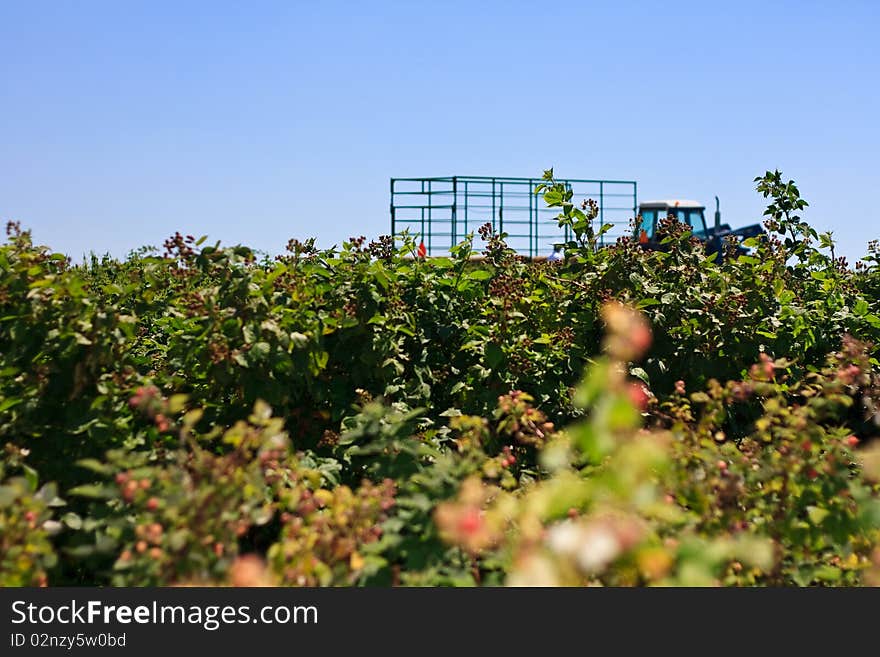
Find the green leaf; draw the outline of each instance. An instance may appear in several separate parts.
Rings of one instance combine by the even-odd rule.
[[[562,192],[554,189],[550,189],[544,192],[544,200],[548,206],[556,206],[562,203],[563,197]]]
[[[0,401],[0,412],[5,411],[15,406],[24,400],[20,398],[10,397],[11,398],[6,398]]]
[[[82,497],[93,499],[111,499],[117,497],[117,491],[113,487],[96,484],[86,484],[69,489],[67,495]]]
[[[39,477],[37,471],[33,468],[23,463],[22,469],[30,490],[33,491],[37,490],[39,483]]]
[[[309,354],[310,366],[310,370],[313,375],[318,375],[321,371],[325,369],[329,361],[329,353],[326,351],[322,351],[318,352],[312,352]]]
[[[468,274],[468,279],[476,281],[481,281],[486,280],[492,278],[493,274],[489,271],[485,269],[478,269],[473,271]]]
[[[81,467],[88,470],[104,476],[109,476],[115,472],[115,468],[103,462],[93,458],[88,458],[84,459],[81,459],[75,462],[77,466]]]
[[[831,566],[821,566],[814,571],[814,578],[820,581],[827,582],[836,582],[841,579],[842,572],[839,568]]]
[[[494,343],[487,343],[485,347],[485,361],[487,366],[494,370],[498,368],[505,359],[504,353],[500,346]]]
[[[74,530],[78,530],[83,526],[83,522],[80,516],[72,512],[67,512],[62,518],[62,522],[70,528]]]
[[[632,367],[630,370],[630,374],[635,377],[639,379],[649,386],[650,386],[650,379],[648,374],[643,368],[639,367]]]
[[[12,505],[18,497],[18,490],[12,486],[0,486],[0,508],[4,508]]]
[[[294,331],[290,333],[290,338],[293,345],[297,348],[302,348],[306,347],[309,341],[308,337],[302,333]]]
[[[253,344],[253,345],[249,352],[253,361],[262,361],[268,356],[271,351],[271,346],[267,342],[261,341]]]
[[[814,525],[820,525],[830,512],[826,509],[815,506],[807,506],[807,513],[811,523]]]
[[[607,414],[605,417],[608,427],[614,431],[621,430],[630,429],[638,425],[640,418],[638,411],[628,399],[620,396],[615,396],[607,408]]]
[[[182,550],[186,545],[189,538],[189,529],[184,528],[173,531],[169,535],[169,547],[176,552]]]

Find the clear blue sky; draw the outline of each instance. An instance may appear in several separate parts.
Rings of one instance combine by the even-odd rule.
[[[735,226],[759,220],[763,206],[751,180],[771,167],[796,180],[812,208],[805,216],[822,230],[833,230],[843,255],[861,257],[868,239],[880,238],[878,154],[880,150],[880,2],[704,2],[261,2],[123,2],[0,0],[0,220],[18,219],[38,240],[77,258],[91,250],[120,256],[143,244],[158,245],[176,230],[279,253],[290,237],[316,236],[325,247],[355,234],[373,237],[389,231],[388,179],[393,176],[477,175],[536,176],[552,165],[559,176],[637,179],[640,197],[721,198],[723,217]]]

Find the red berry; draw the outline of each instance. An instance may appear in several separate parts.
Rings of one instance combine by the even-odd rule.
[[[645,411],[648,405],[649,398],[646,387],[640,383],[632,382],[628,387],[627,392],[631,402],[640,411]]]
[[[633,327],[630,337],[633,347],[637,354],[640,355],[647,351],[651,344],[652,336],[650,329],[645,323],[636,323]]]
[[[147,509],[151,511],[156,511],[159,507],[159,500],[155,497],[150,497],[146,504]]]
[[[725,471],[728,467],[728,466],[727,462],[723,460],[719,460],[717,463],[717,466],[720,470]]]
[[[860,441],[858,437],[854,435],[850,435],[846,440],[847,444],[851,447],[856,447],[859,443]]]
[[[462,533],[467,535],[476,533],[480,528],[482,524],[482,519],[479,509],[473,508],[468,508],[463,514],[459,522],[459,528]]]
[[[170,428],[170,423],[166,417],[162,414],[157,414],[154,421],[157,428],[160,432],[167,432]]]

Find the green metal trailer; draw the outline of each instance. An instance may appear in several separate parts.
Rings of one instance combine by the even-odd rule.
[[[391,231],[395,235],[408,228],[411,234],[417,234],[425,244],[427,255],[441,255],[483,224],[490,223],[496,231],[508,233],[508,245],[519,253],[530,257],[545,256],[552,253],[554,244],[571,239],[567,229],[559,228],[556,218],[559,209],[546,207],[540,194],[534,192],[541,178],[463,176],[423,178],[392,178],[390,182],[391,202]],[[604,241],[612,243],[620,236],[628,233],[631,222],[637,211],[637,185],[635,181],[566,179],[559,181],[572,190],[576,198],[592,198],[598,203],[599,213],[597,219],[600,225],[611,224],[613,228],[602,237]]]

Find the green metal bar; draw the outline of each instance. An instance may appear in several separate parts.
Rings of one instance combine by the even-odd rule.
[[[528,177],[476,176],[447,176],[445,177],[429,177],[395,178],[399,181],[421,182],[419,181],[451,182],[453,177],[455,177],[461,180],[484,181],[488,182],[492,180],[510,182],[526,182],[530,179]],[[565,179],[559,179],[558,182],[589,183],[597,184],[601,182],[608,184],[622,184],[631,185],[634,181],[626,180],[594,179],[585,179],[567,178]]]
[[[452,234],[451,247],[457,243],[457,178],[453,176],[452,185],[453,203],[451,211]]]
[[[493,229],[494,230],[496,226],[496,219],[495,221],[496,213],[496,194],[495,190],[496,186],[495,178],[492,178],[492,221],[491,221]]]
[[[468,197],[469,199],[468,190],[468,183],[469,182],[465,181],[464,200],[465,224],[466,231],[469,225],[468,208]]]
[[[499,189],[499,208],[498,212],[499,222],[499,233],[503,233],[504,231],[503,211],[504,207],[504,182],[501,182]]]
[[[637,182],[633,181],[632,183],[633,195],[633,216],[635,219],[638,215],[637,194]]]
[[[396,234],[395,209],[394,199],[395,193],[394,187],[395,185],[395,179],[391,178],[390,184],[391,204],[390,202],[391,224],[391,233],[392,239]]]
[[[564,232],[565,236],[565,240],[567,243],[570,239],[570,230],[569,226],[566,226]],[[571,182],[569,181],[565,181],[565,186],[566,190],[568,190],[572,189]]]
[[[450,209],[454,206],[451,204],[444,204],[440,205],[427,206],[421,205],[396,205],[395,207],[398,209],[416,209],[432,207],[436,209]]]
[[[537,228],[537,223],[533,218],[533,203],[534,193],[531,179],[529,179],[529,239],[529,256],[534,257],[537,251],[537,240],[533,233],[535,233]]]
[[[429,254],[431,253],[432,241],[432,208],[430,195],[431,193],[431,187],[432,181],[428,180],[428,193],[429,197],[428,204],[428,223],[427,246],[427,250]]]

